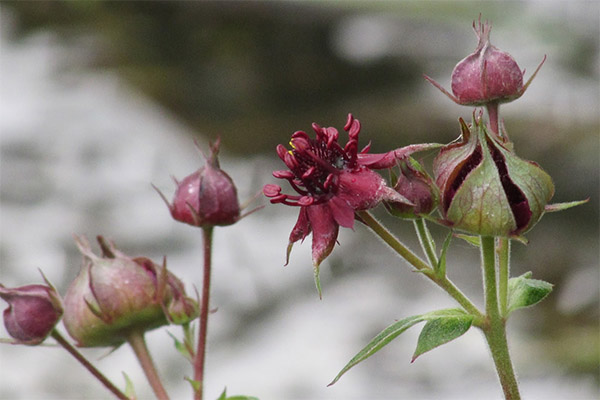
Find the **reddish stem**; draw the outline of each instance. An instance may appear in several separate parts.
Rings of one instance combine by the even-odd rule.
[[[207,338],[207,331],[209,308],[211,269],[212,237],[213,226],[203,227],[203,250],[204,256],[203,283],[201,299],[200,322],[198,337],[197,351],[194,360],[194,381],[198,382],[198,387],[194,394],[194,400],[202,400],[203,396],[203,386],[205,361]]]

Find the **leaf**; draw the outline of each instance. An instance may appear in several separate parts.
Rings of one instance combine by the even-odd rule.
[[[194,393],[197,393],[199,391],[202,384],[202,382],[194,380],[186,376],[184,379],[189,382],[193,389]],[[221,398],[218,399],[221,400]]]
[[[167,332],[171,337],[174,341],[175,348],[176,348],[178,352],[184,356],[187,360],[191,362],[193,361],[193,357],[190,353],[186,345],[173,335],[171,332],[167,331]]]
[[[553,285],[547,282],[540,280],[531,279],[532,273],[528,272],[518,277],[509,279],[508,286],[508,313],[509,313],[517,309],[531,306],[541,301],[552,291]]]
[[[463,310],[457,309],[446,309],[431,312],[426,314],[408,317],[396,322],[385,329],[375,337],[358,353],[349,361],[328,386],[335,384],[347,371],[359,363],[370,357],[402,333],[417,323],[442,317],[455,317],[461,315],[468,315]]]
[[[556,212],[564,210],[580,205],[587,203],[590,199],[588,198],[584,200],[568,202],[551,204],[546,205],[544,211],[547,212]]]
[[[478,236],[469,235],[465,234],[454,234],[455,237],[459,238],[476,247],[480,247],[480,237]]]
[[[122,372],[123,375],[126,383],[125,392],[124,394],[130,399],[137,399],[133,383],[125,372]]]
[[[411,361],[412,363],[422,354],[451,341],[461,336],[468,331],[471,326],[473,319],[473,315],[463,313],[453,316],[448,316],[436,318],[431,320],[426,323],[419,337],[416,350]]]

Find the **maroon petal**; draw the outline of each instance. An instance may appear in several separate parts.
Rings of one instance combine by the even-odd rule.
[[[354,222],[354,209],[344,200],[336,196],[333,196],[328,203],[330,209],[335,222],[344,227],[349,228],[353,228]]]
[[[318,205],[314,205],[306,208],[308,217],[313,232],[312,249],[313,263],[316,269],[326,257],[330,254],[334,247],[337,239],[339,227],[333,217],[331,210],[327,204],[322,204]]]
[[[371,154],[363,153],[358,154],[358,164],[374,169],[385,169],[395,167],[398,159],[402,159],[416,152],[429,150],[441,147],[441,144],[433,143],[426,143],[422,144],[415,144],[396,149],[386,153]]]

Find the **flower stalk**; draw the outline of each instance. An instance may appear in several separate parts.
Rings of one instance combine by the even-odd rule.
[[[111,382],[91,363],[70,343],[54,328],[50,334],[50,336],[61,346],[68,352],[92,374],[97,379],[117,398],[123,400],[129,400],[131,399],[127,396]]]
[[[357,219],[366,225],[401,257],[432,281],[449,294],[453,298],[468,312],[474,316],[473,325],[478,326],[483,319],[483,315],[478,309],[460,290],[454,283],[445,276],[440,276],[424,261],[416,255],[407,247],[384,226],[368,211],[356,211]]]
[[[494,362],[506,400],[520,400],[520,396],[518,384],[511,361],[506,334],[505,325],[506,322],[500,312],[498,297],[498,288],[496,282],[496,263],[495,238],[490,236],[481,236],[481,253],[485,295],[486,320],[482,328],[491,351]]]
[[[204,265],[203,268],[203,280],[200,316],[200,323],[198,335],[197,349],[194,360],[194,380],[198,385],[194,395],[194,400],[202,400],[203,396],[203,385],[206,351],[210,292],[212,244],[213,230],[213,226],[207,226],[202,229]]]
[[[168,400],[169,397],[162,383],[146,344],[143,331],[134,332],[129,333],[127,340],[138,360],[158,400]]]

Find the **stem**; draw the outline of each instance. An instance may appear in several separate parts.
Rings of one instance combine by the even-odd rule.
[[[111,382],[92,364],[54,328],[51,333],[51,336],[78,361],[111,392],[119,399],[124,400],[131,400]]]
[[[360,221],[364,223],[399,255],[418,270],[448,293],[453,298],[467,311],[475,317],[474,324],[476,327],[483,318],[482,314],[472,302],[445,276],[437,276],[434,272],[428,265],[403,244],[386,228],[382,225],[367,211],[356,211]]]
[[[194,381],[198,383],[198,388],[194,394],[194,400],[201,400],[203,397],[203,383],[206,353],[207,335],[207,329],[209,309],[211,270],[212,239],[213,227],[203,227],[203,252],[204,258],[203,281],[200,316],[200,323],[198,337],[197,351],[194,360]]]
[[[499,103],[497,102],[490,102],[492,103],[487,103],[486,106],[488,113],[490,128],[496,135],[500,136],[499,127]]]
[[[127,341],[131,347],[135,354],[156,396],[160,400],[168,400],[169,398],[167,392],[163,386],[153,361],[146,344],[143,332],[134,331],[129,334],[127,338]]]
[[[436,269],[438,264],[438,259],[435,250],[435,244],[427,227],[424,219],[420,218],[414,220],[415,227],[421,246],[429,261],[431,268]]]
[[[505,325],[505,321],[500,314],[496,282],[496,272],[495,241],[494,237],[481,237],[481,244],[482,264],[484,280],[486,313],[487,322],[482,328],[491,351],[495,365],[506,400],[519,400],[520,396],[517,382],[510,357],[506,335]]]
[[[498,239],[498,245],[497,249],[498,253],[499,269],[499,291],[500,313],[503,318],[507,316],[508,298],[508,282],[510,274],[510,239],[503,237]]]

